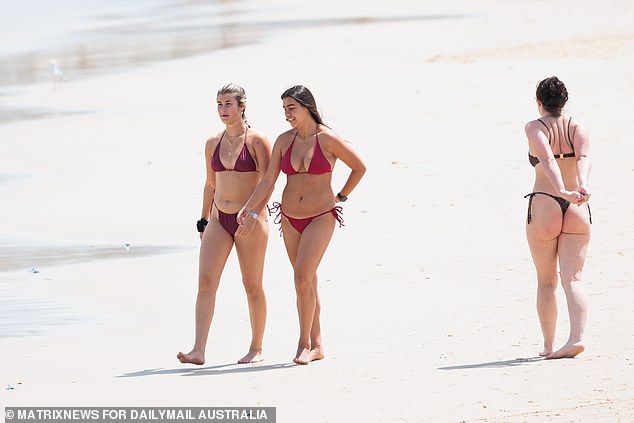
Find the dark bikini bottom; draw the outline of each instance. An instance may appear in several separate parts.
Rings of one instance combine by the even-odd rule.
[[[571,202],[561,197],[556,196],[543,192],[532,192],[532,193],[525,195],[524,198],[530,197],[529,200],[527,219],[527,224],[531,223],[532,214],[531,213],[531,209],[532,201],[534,196],[539,194],[548,196],[554,199],[559,205],[562,211],[562,220],[567,210],[571,203]],[[592,225],[592,220],[589,203],[588,205],[589,220]]]
[[[282,211],[281,203],[275,202],[269,212],[271,215],[277,213],[274,220],[274,224],[281,224],[281,216],[286,217],[291,225],[301,234],[311,222],[314,219],[331,212],[334,217],[339,223],[340,227],[344,226],[342,214],[342,207],[338,206],[319,214],[305,218],[294,218],[287,215]],[[280,233],[281,231],[281,225],[280,227]]]
[[[222,212],[214,202],[213,204],[215,205],[218,212],[218,220],[221,226],[234,238],[237,230],[239,226],[237,222],[237,217],[238,213],[233,213],[231,214]]]

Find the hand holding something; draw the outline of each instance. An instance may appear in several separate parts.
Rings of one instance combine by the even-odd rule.
[[[591,194],[588,189],[588,188],[584,186],[580,186],[578,190],[578,191],[582,196],[582,200],[583,200],[580,204],[584,202],[588,202],[589,198],[590,198]]]
[[[572,191],[564,190],[560,192],[560,194],[564,199],[569,201],[572,203],[579,205],[583,202],[583,197],[581,193],[577,191]]]

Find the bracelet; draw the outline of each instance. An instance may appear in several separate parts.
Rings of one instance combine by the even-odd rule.
[[[208,223],[208,220],[203,218],[202,218],[196,222],[197,231],[200,233],[204,232],[205,228]]]
[[[259,219],[258,218],[258,214],[253,211],[250,211],[248,215],[250,217],[254,219],[255,220]]]
[[[337,197],[340,200],[338,201],[345,202],[348,198],[349,197],[342,195],[340,192],[339,194],[338,192]]]

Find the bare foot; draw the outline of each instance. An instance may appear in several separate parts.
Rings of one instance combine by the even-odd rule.
[[[584,351],[585,347],[584,343],[580,341],[576,343],[568,343],[558,350],[550,354],[545,358],[549,359],[570,358],[573,358]]]
[[[297,364],[305,365],[313,361],[319,360],[324,358],[323,348],[317,347],[311,350],[299,347],[297,354],[293,361]]]
[[[205,362],[204,354],[196,352],[193,349],[190,353],[186,354],[179,352],[177,355],[178,360],[182,363],[189,363],[193,364],[200,365],[204,364]]]
[[[323,349],[320,347],[316,347],[311,350],[312,357],[313,357],[311,361],[315,361],[323,359],[325,356]]]
[[[242,364],[253,363],[261,362],[263,361],[263,357],[262,356],[261,351],[255,350],[257,351],[249,351],[249,353],[239,360],[238,359],[238,364]]]
[[[539,353],[539,356],[543,357],[547,357],[548,355],[552,354],[553,350],[552,346],[548,348],[545,347],[543,351]]]

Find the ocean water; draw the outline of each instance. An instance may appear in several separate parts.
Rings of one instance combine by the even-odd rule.
[[[239,42],[227,39],[223,31],[228,16],[238,15],[243,8],[238,1],[136,0],[132,2],[121,0],[67,0],[63,1],[23,0],[16,2],[0,0],[0,88],[4,87],[49,81],[54,77],[52,63],[53,59],[65,78],[78,79],[97,74],[159,60],[167,60],[203,52]]]
[[[431,0],[399,0],[388,5],[369,3],[361,0],[322,0],[318,2],[303,0],[126,0],[22,0],[18,1],[0,0],[0,125],[9,123],[85,113],[90,111],[51,109],[34,104],[26,106],[12,103],[12,95],[25,86],[32,84],[52,84],[56,86],[63,81],[74,81],[147,65],[160,61],[174,60],[226,48],[262,42],[271,34],[289,34],[297,30],[319,31],[332,26],[373,24],[394,21],[423,21],[456,17],[449,14],[439,15],[430,12]]]
[[[9,87],[42,82],[50,82],[54,77],[52,59],[67,79],[78,79],[162,60],[171,60],[224,48],[259,42],[269,34],[304,29],[310,30],[335,25],[356,25],[390,21],[425,20],[450,17],[429,13],[432,0],[401,0],[388,4],[370,3],[360,0],[322,0],[318,2],[305,0],[77,0],[0,0],[0,94]]]

